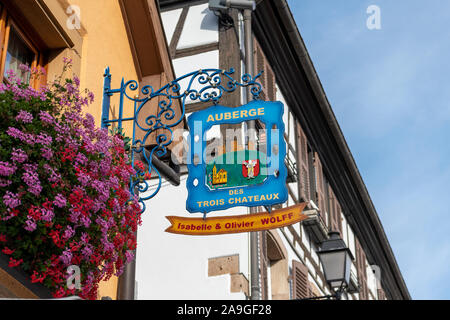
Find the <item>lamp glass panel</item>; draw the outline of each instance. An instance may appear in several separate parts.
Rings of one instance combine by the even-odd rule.
[[[344,281],[341,280],[337,280],[339,281],[332,281],[330,282],[330,286],[333,288],[337,288],[341,287],[342,282]]]
[[[346,255],[347,255],[345,251],[338,251],[336,252],[320,253],[319,256],[323,266],[325,275],[327,281],[333,280],[344,280],[345,275],[346,263]],[[340,281],[338,285],[342,282]]]

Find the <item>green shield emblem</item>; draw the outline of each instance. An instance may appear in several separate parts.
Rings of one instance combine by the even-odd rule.
[[[241,151],[237,151],[225,153],[211,160],[206,166],[206,185],[212,190],[235,187],[241,187],[255,185],[263,183],[267,177],[267,167],[266,154],[259,151],[243,150]]]

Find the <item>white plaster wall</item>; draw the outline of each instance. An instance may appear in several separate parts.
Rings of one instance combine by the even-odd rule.
[[[176,59],[173,60],[173,64],[176,77],[179,77],[201,69],[219,69],[219,54],[218,50],[211,51],[195,55]],[[184,92],[188,88],[191,77],[186,78],[186,79],[179,82],[182,88],[180,93]],[[194,80],[192,84],[191,89],[199,90],[205,86],[200,84],[197,80]],[[199,100],[192,101],[188,98],[185,103],[199,102]]]
[[[316,252],[317,252],[318,248],[316,245],[314,245],[312,246],[311,255],[314,261],[318,266],[319,264],[319,258]]]
[[[220,138],[221,136],[220,125],[213,125],[206,133],[206,140],[208,141],[214,138]]]
[[[354,233],[353,232],[350,226],[351,225],[347,225],[347,231],[348,235],[349,243],[348,245],[350,250],[355,258],[356,259],[355,239]]]
[[[286,103],[284,98],[279,89],[278,85],[276,85],[276,97],[277,101],[278,101],[282,102],[284,106],[283,121],[287,129],[288,121],[288,115],[289,109]]]
[[[298,191],[298,187],[296,182],[292,182],[294,183],[289,183],[289,185],[294,195],[298,200],[299,198]],[[293,159],[294,161],[296,160],[294,159]],[[294,204],[293,202],[292,205]]]
[[[310,240],[308,234],[302,224],[301,227],[301,239],[303,243],[308,250],[310,250]]]
[[[342,234],[341,236],[345,243],[347,247],[349,247],[348,232],[348,225],[346,220],[343,214],[341,214],[342,221],[341,219],[342,227]]]
[[[368,265],[366,269],[367,277],[367,282],[368,288],[371,292],[373,296],[377,299],[377,280],[373,271],[372,267]]]
[[[136,263],[136,279],[138,283],[138,299],[212,299],[216,300],[237,299],[245,299],[245,295],[241,293],[230,293],[230,275],[212,277],[208,277],[208,258],[239,254],[239,269],[248,279],[248,237],[246,233],[230,235],[206,236],[191,236],[168,233],[164,231],[171,223],[164,217],[170,215],[185,216],[192,216],[185,210],[185,203],[187,196],[185,181],[182,181],[180,186],[164,185],[158,195],[147,203],[147,208],[142,217],[143,222],[138,231],[138,241]],[[213,213],[214,216],[240,214],[246,213],[248,209],[241,207]],[[199,214],[195,214],[191,217],[199,217]]]
[[[162,12],[161,15],[162,22],[164,29],[165,34],[167,41],[168,44],[170,44],[172,37],[178,21],[181,14],[182,9],[176,9],[170,11]]]
[[[288,201],[285,203],[283,203],[283,207],[287,207],[294,204],[295,202],[290,193],[288,195]]]
[[[282,228],[286,235],[288,242],[289,240],[292,244],[294,242],[294,238],[290,232],[289,231],[287,227],[286,228]]]
[[[289,136],[289,142],[294,148],[295,146],[296,137],[295,128],[295,119],[294,115],[290,112],[289,113],[289,127],[290,128],[286,129],[286,132]]]
[[[208,3],[190,7],[186,19],[177,47],[177,49],[182,49],[202,45],[218,42],[218,19],[213,12],[208,9]]]
[[[218,68],[219,64],[219,54],[218,50],[214,50],[209,52],[201,53],[196,55],[175,59],[173,61],[174,70],[177,77],[179,77],[185,74],[202,69],[214,68]]]

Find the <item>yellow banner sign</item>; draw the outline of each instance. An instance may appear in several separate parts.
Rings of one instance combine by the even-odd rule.
[[[308,217],[301,213],[306,206],[306,203],[301,203],[293,206],[281,209],[275,210],[270,213],[262,213],[230,216],[216,217],[204,219],[202,218],[194,218],[171,216],[165,217],[171,222],[171,226],[165,230],[166,232],[189,235],[212,235],[236,233],[259,231],[273,229],[287,226],[302,221]]]

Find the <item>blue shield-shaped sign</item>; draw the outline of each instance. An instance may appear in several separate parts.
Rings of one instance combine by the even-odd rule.
[[[215,106],[194,113],[188,117],[189,132],[188,172],[187,184],[188,194],[186,206],[187,210],[192,213],[199,212],[206,213],[238,206],[265,206],[277,204],[287,201],[288,195],[286,184],[287,171],[284,161],[286,154],[286,144],[284,139],[283,104],[279,102],[254,101],[245,105],[234,108],[222,106]],[[216,138],[208,140],[208,131],[217,125]],[[256,130],[248,130],[247,122],[254,119]],[[220,129],[219,125],[230,125],[228,130]]]

